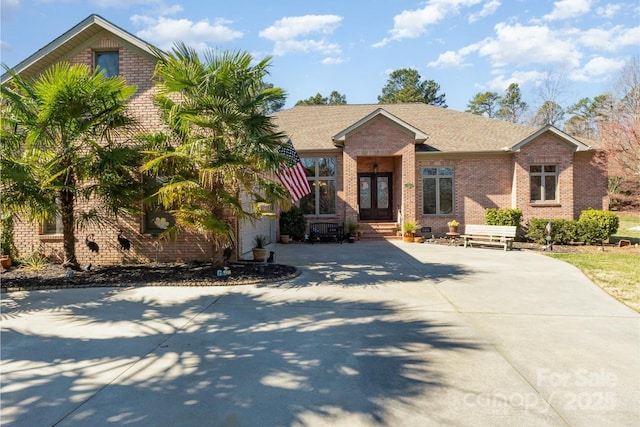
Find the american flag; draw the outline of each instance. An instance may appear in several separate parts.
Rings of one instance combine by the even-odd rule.
[[[277,151],[285,157],[285,161],[281,163],[280,167],[276,174],[282,184],[290,193],[294,202],[300,199],[311,192],[309,184],[306,178],[305,169],[301,162],[299,157],[294,148],[291,140],[287,140]]]

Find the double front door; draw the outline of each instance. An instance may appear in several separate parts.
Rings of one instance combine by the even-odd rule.
[[[360,219],[365,220],[384,221],[393,219],[392,204],[392,186],[391,173],[362,173],[358,174],[358,198]]]

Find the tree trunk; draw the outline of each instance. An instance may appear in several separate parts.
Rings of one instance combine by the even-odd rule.
[[[69,267],[76,271],[80,271],[80,266],[76,258],[75,249],[75,234],[74,211],[74,192],[64,189],[60,191],[61,216],[63,229],[63,248],[64,258],[63,267]]]

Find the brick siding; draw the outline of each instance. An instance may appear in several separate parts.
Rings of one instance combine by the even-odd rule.
[[[358,172],[372,171],[374,162],[378,164],[380,172],[393,172],[393,191],[394,215],[404,199],[404,210],[403,214],[405,219],[416,219],[416,199],[415,195],[417,174],[415,168],[415,142],[414,135],[404,128],[385,117],[378,116],[355,131],[346,138],[344,152],[344,165],[343,176],[345,184],[348,188],[345,194],[346,217],[357,221],[358,209],[358,183],[357,176]]]
[[[126,216],[120,218],[117,225],[101,227],[89,227],[76,232],[76,257],[81,264],[91,263],[96,264],[139,263],[154,262],[156,258],[160,262],[205,261],[213,258],[214,250],[212,242],[197,234],[181,232],[177,239],[171,241],[159,240],[152,236],[141,233],[141,218],[137,216]],[[130,101],[130,108],[142,131],[151,131],[161,129],[162,125],[158,111],[153,102],[155,90],[152,80],[155,63],[153,59],[135,50],[129,49],[118,42],[116,38],[104,37],[97,40],[90,46],[77,53],[69,62],[73,64],[85,64],[92,68],[95,49],[117,49],[120,57],[119,71],[128,83],[137,86],[137,91]],[[42,235],[40,224],[29,223],[18,219],[15,223],[14,234],[19,257],[25,257],[38,249],[54,260],[62,261],[62,235]],[[124,230],[124,236],[131,241],[131,250],[127,252],[120,251],[117,239],[118,229]],[[98,255],[90,252],[85,244],[85,237],[94,233],[94,239],[99,246],[100,250]],[[77,202],[76,211],[96,207],[96,201],[92,200],[86,203]]]

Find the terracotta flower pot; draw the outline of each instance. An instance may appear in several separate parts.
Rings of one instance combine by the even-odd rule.
[[[452,233],[458,233],[458,226],[449,226],[449,232]]]
[[[0,263],[3,269],[8,269],[10,268],[12,263],[11,259],[9,255],[2,255],[0,258]]]

